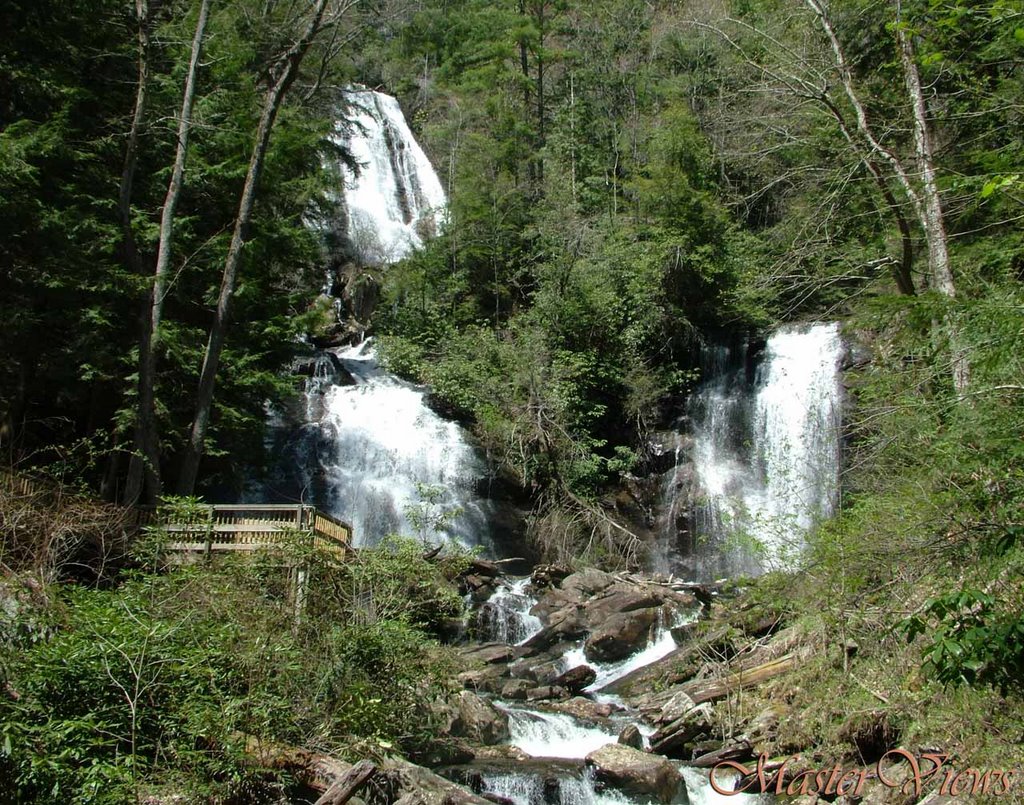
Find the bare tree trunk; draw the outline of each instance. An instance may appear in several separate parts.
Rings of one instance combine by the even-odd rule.
[[[156,420],[155,399],[156,355],[171,248],[174,215],[181,192],[191,126],[197,72],[209,13],[210,0],[201,0],[185,85],[178,129],[175,161],[162,212],[157,256],[152,289],[143,309],[140,345],[136,442],[136,451],[145,457],[147,472],[146,494],[148,502],[155,503],[162,491],[159,436]]]
[[[907,30],[902,17],[902,5],[898,0],[896,29],[906,88],[913,111],[915,152],[921,175],[924,204],[922,223],[925,232],[929,257],[930,282],[934,290],[950,299],[955,298],[956,292],[948,252],[948,240],[941,200],[937,184],[933,152],[925,102],[911,35]],[[953,383],[957,392],[963,395],[969,383],[970,369],[957,326],[948,316],[946,322],[950,346]]]
[[[833,26],[820,0],[804,0],[816,15],[830,43],[843,88],[855,110],[858,129],[874,153],[888,162],[913,207],[927,244],[930,282],[932,288],[950,299],[955,298],[955,286],[948,255],[948,241],[940,198],[937,186],[931,141],[919,71],[916,63],[912,40],[904,25],[900,1],[896,5],[896,26],[898,47],[908,99],[913,113],[914,125],[915,156],[921,173],[921,193],[917,189],[901,160],[878,140],[868,123],[866,113],[854,87],[852,73]],[[969,366],[956,325],[947,318],[946,327],[952,355],[951,366],[955,389],[962,394],[969,383]]]
[[[832,23],[824,8],[818,0],[804,0],[817,17],[830,44],[838,74],[845,93],[853,108],[857,123],[857,129],[866,142],[872,153],[888,163],[911,203],[923,229],[925,225],[924,210],[921,199],[903,163],[893,151],[883,146],[876,136],[867,118],[867,113],[854,86],[852,72]]]
[[[126,147],[119,191],[118,206],[122,232],[122,244],[128,269],[133,274],[141,277],[144,273],[132,227],[131,199],[137,162],[138,144],[144,117],[148,91],[150,38],[148,0],[136,0],[135,4],[138,30],[137,34],[138,52],[137,87],[132,120]],[[137,501],[141,493],[145,469],[144,456],[136,451],[131,458],[124,494],[124,502],[130,505]],[[141,443],[140,422],[135,422],[135,445]]]
[[[934,160],[919,72],[916,62],[911,38],[906,30],[900,17],[901,4],[897,3],[898,15],[896,28],[906,87],[913,111],[915,151],[921,175],[924,206],[922,223],[926,236],[932,287],[944,295],[953,298],[956,294],[949,261],[947,238],[943,213],[935,175]]]
[[[298,41],[276,61],[270,72],[271,83],[266,93],[254,145],[241,196],[233,233],[223,271],[218,303],[204,358],[196,400],[196,407],[188,444],[184,454],[178,484],[179,494],[189,495],[193,492],[202,454],[212,406],[217,372],[226,335],[230,306],[234,291],[238,269],[247,237],[258,185],[275,120],[281,105],[298,72],[302,59],[320,30],[329,0],[316,0],[308,25]]]
[[[870,153],[853,135],[841,111],[824,91],[818,98],[834,117],[844,137],[858,156],[872,177],[899,229],[901,241],[901,259],[893,264],[893,276],[899,290],[904,295],[916,295],[912,274],[912,267],[914,252],[911,228],[881,169],[872,158]]]

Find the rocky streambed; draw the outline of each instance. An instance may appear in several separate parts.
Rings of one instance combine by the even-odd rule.
[[[885,760],[900,740],[882,709],[859,711],[845,718],[836,743],[817,748],[792,709],[809,670],[847,661],[858,648],[850,641],[833,645],[784,621],[763,599],[657,577],[540,567],[527,579],[502,578],[497,571],[466,576],[473,619],[463,627],[461,690],[432,716],[442,724],[434,741],[413,761],[390,759],[378,769],[377,786],[388,787],[351,800],[355,803],[542,805],[643,805],[792,802],[802,805],[826,802],[842,805],[950,805],[974,800],[907,793],[913,767],[898,756]],[[319,803],[336,803],[328,795],[359,769],[333,768],[320,782],[335,781]],[[821,768],[860,784],[854,791],[822,783]]]
[[[724,801],[746,804],[762,799],[745,795],[723,797],[709,787],[705,762],[689,765],[693,758],[723,749],[708,707],[675,695],[664,698],[647,680],[653,669],[669,666],[712,601],[709,589],[656,577],[606,573],[592,568],[573,573],[548,565],[524,579],[477,579],[471,583],[474,612],[470,632],[474,640],[460,649],[466,668],[459,677],[464,689],[453,706],[442,757],[434,758],[437,772],[487,800],[505,805],[587,805],[591,803],[700,803]]]

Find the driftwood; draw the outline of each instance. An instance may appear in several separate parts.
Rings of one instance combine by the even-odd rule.
[[[724,761],[733,761],[742,762],[754,758],[753,750],[749,742],[743,741],[739,743],[724,747],[715,751],[701,755],[693,759],[689,765],[700,768],[711,768]]]
[[[463,575],[475,575],[492,579],[501,576],[502,572],[497,563],[492,561],[478,558],[474,558],[470,560],[469,567],[464,571]]]
[[[715,679],[695,680],[681,685],[681,690],[691,697],[696,705],[723,698],[736,690],[756,685],[791,671],[794,665],[794,659],[791,653],[777,659]]]
[[[315,805],[343,805],[349,801],[378,771],[377,766],[369,760],[362,760],[353,766],[316,801]]]

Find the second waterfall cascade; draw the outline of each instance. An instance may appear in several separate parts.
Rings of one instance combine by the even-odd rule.
[[[689,415],[693,436],[691,450],[681,452],[682,460],[693,464],[691,555],[686,559],[688,576],[703,580],[757,573],[796,562],[809,529],[834,513],[839,486],[842,395],[841,362],[844,348],[837,324],[832,323],[782,327],[769,336],[761,354],[751,357],[748,344],[711,346],[705,350],[705,380],[691,399]]]

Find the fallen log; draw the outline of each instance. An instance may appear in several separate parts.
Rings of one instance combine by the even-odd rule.
[[[681,685],[682,691],[688,694],[697,705],[723,698],[736,690],[757,685],[791,671],[794,666],[794,658],[791,653],[777,659],[718,678],[692,681]]]
[[[743,762],[752,759],[754,755],[752,747],[749,742],[743,741],[739,743],[724,747],[718,750],[701,755],[693,759],[689,765],[699,768],[711,768],[722,762],[729,761]]]
[[[316,801],[315,805],[344,805],[376,774],[378,769],[375,764],[368,760],[362,760],[353,766]]]

